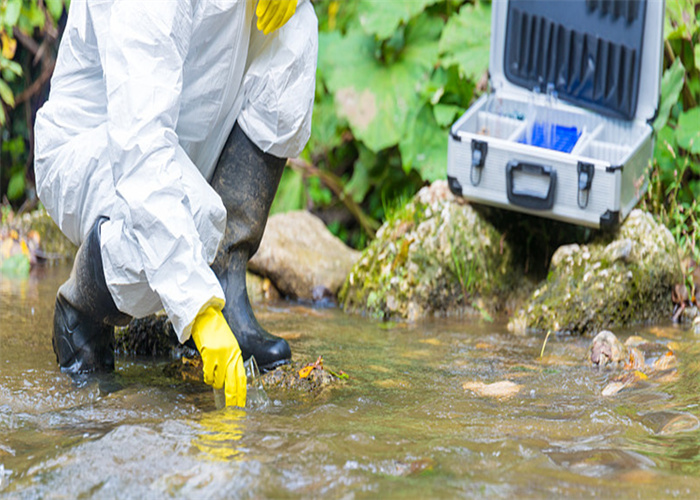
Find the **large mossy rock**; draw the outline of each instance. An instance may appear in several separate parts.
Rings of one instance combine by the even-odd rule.
[[[360,253],[348,247],[329,231],[321,219],[306,211],[294,211],[275,215],[269,218],[260,247],[249,263],[249,267],[253,272],[269,278],[283,295],[294,299],[315,300],[327,294],[336,296],[348,273],[359,257]]]
[[[437,181],[430,186],[421,189],[411,202],[388,219],[377,233],[377,237],[367,248],[350,273],[338,296],[345,311],[367,314],[379,318],[403,318],[411,321],[433,315],[447,315],[473,312],[475,307],[493,309],[520,274],[515,268],[510,247],[503,237],[465,201],[452,195],[444,181]]]
[[[683,281],[678,247],[668,229],[654,220],[651,215],[640,210],[633,210],[614,237],[602,236],[587,245],[567,245],[559,248],[552,258],[548,277],[533,293],[528,306],[512,319],[509,328],[517,332],[533,330],[584,334],[634,324],[655,322],[671,317],[673,306],[671,296],[673,286]]]

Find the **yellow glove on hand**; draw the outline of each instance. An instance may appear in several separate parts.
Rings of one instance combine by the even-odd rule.
[[[244,407],[246,402],[247,380],[241,351],[237,341],[220,310],[210,306],[197,316],[192,327],[192,337],[200,353],[203,362],[204,382],[216,389],[220,389],[225,386],[226,405]]]
[[[290,19],[296,10],[297,0],[259,0],[257,5],[256,12],[258,18],[257,23],[258,30],[262,31],[265,36],[281,27]]]

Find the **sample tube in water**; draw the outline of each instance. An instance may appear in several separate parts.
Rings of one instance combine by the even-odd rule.
[[[244,363],[247,379],[247,386],[246,409],[258,409],[267,407],[271,402],[264,389],[257,364],[254,357],[252,356]],[[213,389],[214,394],[215,406],[219,410],[226,407],[225,388]]]

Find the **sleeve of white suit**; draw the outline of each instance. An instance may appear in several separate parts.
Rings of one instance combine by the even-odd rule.
[[[131,231],[136,239],[149,287],[157,293],[181,341],[189,338],[192,323],[198,313],[208,305],[223,305],[223,293],[216,277],[209,267],[181,181],[182,171],[176,156],[178,138],[175,131],[179,114],[183,64],[190,36],[192,15],[190,2],[185,0],[169,1],[141,1],[117,0],[113,4],[109,29],[106,39],[103,63],[106,83],[108,120],[108,148],[117,194],[125,203],[125,231]]]

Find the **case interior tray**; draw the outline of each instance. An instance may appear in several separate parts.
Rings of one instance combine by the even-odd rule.
[[[536,112],[538,119],[545,118],[563,129],[576,129],[576,136],[569,150],[564,152],[580,157],[608,162],[612,165],[622,164],[631,153],[634,146],[647,132],[644,126],[631,122],[609,119],[585,112],[578,113],[562,109],[553,109],[543,105],[537,105],[513,99],[504,99],[491,95],[480,108],[475,110],[454,132],[467,132],[519,143],[526,143],[540,147],[536,140],[534,144],[526,139],[529,132],[528,113]],[[548,149],[557,149],[555,146]]]

